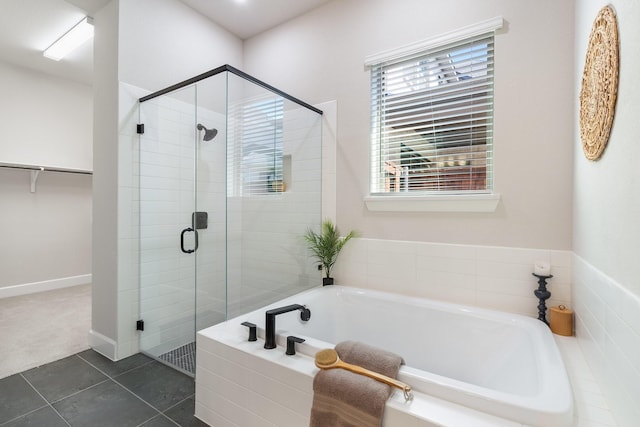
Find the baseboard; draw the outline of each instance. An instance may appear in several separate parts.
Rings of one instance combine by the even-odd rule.
[[[95,351],[99,353],[113,361],[117,360],[117,345],[115,341],[91,329],[88,334],[89,342],[90,347]]]
[[[61,278],[37,282],[23,284],[4,287],[0,287],[0,299],[5,298],[30,294],[34,293],[47,291],[91,283],[92,281],[92,274],[81,275]]]

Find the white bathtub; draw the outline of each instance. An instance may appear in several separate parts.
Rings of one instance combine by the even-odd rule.
[[[197,346],[196,395],[196,416],[217,427],[227,425],[307,425],[312,395],[312,378],[316,371],[313,360],[315,353],[345,340],[356,340],[395,352],[403,357],[406,363],[400,370],[398,379],[411,385],[416,397],[412,402],[404,402],[401,391],[394,393],[385,413],[385,425],[397,425],[392,421],[407,416],[446,425],[452,421],[434,419],[434,409],[421,413],[435,401],[443,401],[447,410],[478,418],[476,425],[483,419],[488,425],[504,419],[503,425],[568,426],[572,423],[572,393],[561,357],[548,327],[538,320],[517,315],[350,287],[331,286],[310,290],[199,332]],[[311,320],[302,322],[297,311],[276,316],[277,349],[263,350],[265,313],[267,309],[289,304],[305,304],[311,311]],[[284,356],[287,334],[306,339],[295,356]],[[248,329],[240,324],[246,320],[258,325],[258,342],[247,342]],[[239,386],[235,391],[225,392]]]

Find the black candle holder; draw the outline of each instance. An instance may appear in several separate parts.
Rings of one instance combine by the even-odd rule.
[[[539,299],[538,310],[538,319],[540,320],[549,326],[549,324],[546,318],[546,300],[550,298],[551,294],[546,288],[547,284],[547,280],[553,277],[553,275],[544,276],[533,273],[531,274],[537,278],[539,287],[534,291],[534,295]]]

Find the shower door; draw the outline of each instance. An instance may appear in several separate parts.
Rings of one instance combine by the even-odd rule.
[[[211,105],[198,105],[198,99],[203,92],[212,96],[221,82],[214,79],[198,85],[193,85],[150,100],[140,105],[140,123],[144,124],[144,132],[140,138],[139,154],[140,222],[140,320],[140,351],[189,373],[194,373],[195,331],[224,320],[226,316],[226,293],[225,176],[224,111],[215,112]],[[223,99],[219,104],[224,108],[224,85],[216,96]]]

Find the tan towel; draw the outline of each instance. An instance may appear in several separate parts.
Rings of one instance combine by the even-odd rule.
[[[365,376],[353,373],[343,369],[329,369],[318,372],[315,377],[313,386],[314,394],[309,427],[381,427],[384,408],[392,390],[390,386]],[[346,341],[338,344],[335,348],[341,360],[383,374],[392,378],[396,378],[403,360],[399,355],[354,341]]]

